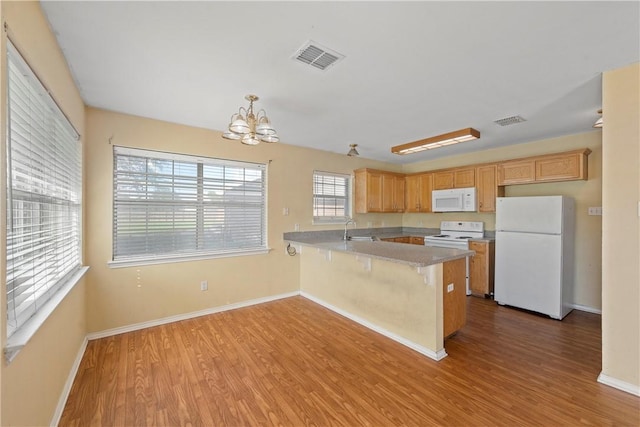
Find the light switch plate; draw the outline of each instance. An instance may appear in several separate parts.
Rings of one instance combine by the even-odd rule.
[[[601,216],[602,214],[602,207],[589,207],[588,210],[588,215],[594,216]]]

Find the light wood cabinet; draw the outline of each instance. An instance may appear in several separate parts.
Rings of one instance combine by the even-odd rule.
[[[472,168],[460,168],[433,173],[433,189],[436,190],[458,188],[475,187],[475,168],[471,167]]]
[[[466,262],[464,258],[443,263],[443,335],[445,338],[453,334],[463,327],[466,323]],[[453,290],[449,291],[449,284],[453,284]]]
[[[486,297],[494,294],[494,275],[495,253],[495,241],[469,241],[469,249],[475,251],[475,255],[470,258],[469,268],[470,270],[469,287],[472,295],[477,296]]]
[[[587,157],[591,150],[580,150],[572,152],[558,155],[552,155],[536,160],[536,165],[535,174],[536,182],[562,181],[571,180],[583,180],[587,179],[588,173],[588,161]]]
[[[416,236],[411,236],[410,239],[410,243],[416,245],[424,245],[424,237]]]
[[[454,188],[454,175],[453,171],[442,171],[433,173],[433,189],[436,190],[449,189]]]
[[[562,153],[532,157],[528,158],[501,162],[498,167],[498,186],[506,185],[521,184],[539,182],[548,182],[578,180],[584,180],[588,179],[588,156],[592,151],[588,149],[582,149]]]
[[[499,187],[497,180],[497,165],[486,165],[476,168],[477,188],[478,212],[495,212],[496,208],[496,197],[504,197],[504,187]]]
[[[355,204],[356,213],[384,212],[431,212],[431,190],[477,187],[478,212],[495,212],[496,198],[504,196],[504,186],[508,185],[588,179],[588,155],[592,152],[588,148],[565,152],[503,161],[498,163],[464,167],[421,173],[407,176],[397,173],[371,169],[359,169],[355,171]]]
[[[454,188],[466,188],[475,186],[475,168],[471,167],[472,168],[468,168],[458,169],[454,170]]]
[[[403,212],[405,201],[405,184],[404,175],[388,172],[370,169],[359,169],[354,172],[355,176],[355,205],[356,213],[389,212]]]
[[[402,236],[400,237],[390,238],[386,238],[380,239],[383,241],[399,243],[403,243],[407,244],[411,243],[411,237],[409,236]]]
[[[405,212],[431,212],[431,193],[433,185],[433,174],[429,173],[405,176],[405,186],[406,190],[405,195]]]
[[[403,212],[405,203],[405,177],[400,175],[382,174],[382,201],[383,203],[382,212]]]
[[[535,182],[535,161],[527,159],[528,160],[520,160],[508,161],[500,163],[498,167],[498,185],[508,185],[530,183]]]

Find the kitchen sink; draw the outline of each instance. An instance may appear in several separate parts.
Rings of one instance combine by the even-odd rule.
[[[352,241],[364,241],[368,242],[379,241],[379,240],[380,239],[375,236],[349,236],[348,235],[347,240]]]

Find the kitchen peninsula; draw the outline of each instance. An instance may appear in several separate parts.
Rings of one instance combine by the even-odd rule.
[[[301,293],[306,297],[369,328],[381,333],[433,359],[439,360],[446,356],[443,339],[459,330],[466,323],[465,258],[474,255],[473,251],[432,247],[382,241],[375,238],[365,240],[371,233],[358,230],[362,235],[346,241],[336,232],[297,232],[284,234],[284,240],[290,244],[289,253],[299,256]]]

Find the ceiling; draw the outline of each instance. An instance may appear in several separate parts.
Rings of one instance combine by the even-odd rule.
[[[249,106],[243,96],[252,93],[261,97],[254,106],[266,110],[283,143],[346,154],[350,144],[357,144],[362,157],[397,163],[408,163],[547,138],[590,131],[601,107],[601,72],[640,61],[640,2],[476,2],[348,2],[142,1],[43,1],[42,5],[87,105],[119,112],[222,131],[238,108]],[[482,133],[479,140],[405,156],[390,153],[390,147],[471,126]],[[291,59],[309,39],[346,57],[324,71]],[[527,121],[502,128],[493,121],[517,114]],[[241,144],[237,141],[216,140],[211,143]]]

